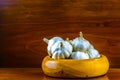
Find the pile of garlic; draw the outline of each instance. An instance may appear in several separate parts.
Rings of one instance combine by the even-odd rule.
[[[92,46],[94,45],[91,45],[89,41],[84,38],[82,32],[80,32],[80,37],[78,37],[72,40],[69,40],[68,38],[65,40],[60,37],[53,37],[53,38],[49,40],[46,38],[42,39],[48,44],[47,49],[48,53],[51,58],[56,59],[85,59],[96,58],[100,57],[100,55],[98,51]]]

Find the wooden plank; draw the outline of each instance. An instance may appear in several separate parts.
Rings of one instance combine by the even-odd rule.
[[[120,37],[119,39],[120,31],[120,4],[119,6],[120,2],[119,0],[94,0],[96,1],[91,0],[87,1],[88,0],[74,0],[76,1],[70,0],[39,0],[26,0],[28,1],[22,0],[2,0],[0,4],[0,46],[1,50],[0,51],[1,54],[0,59],[0,67],[40,67],[42,60],[47,54],[46,47],[48,46],[41,40],[45,37],[50,38],[56,36],[60,36],[64,38],[68,37],[72,39],[78,36],[79,32],[81,31],[85,34],[85,38],[89,40],[99,51],[99,52],[104,54],[109,57],[111,67],[120,67],[119,61],[120,61],[119,57],[120,57],[119,51],[120,47]]]
[[[49,77],[44,75],[41,69],[42,68],[1,68],[0,71],[0,80],[17,80],[15,79],[20,80],[27,80],[25,79],[34,80],[81,80],[79,79],[65,79],[55,78]],[[120,69],[116,68],[111,68],[106,75],[94,78],[86,79],[83,80],[110,80],[108,79],[113,80],[115,80],[113,79],[118,80],[119,80],[120,76]]]

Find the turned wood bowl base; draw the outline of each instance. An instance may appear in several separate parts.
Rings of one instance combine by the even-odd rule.
[[[102,76],[106,74],[109,68],[109,64],[108,60],[106,56],[101,54],[101,57],[100,58],[88,59],[81,60],[65,59],[61,59],[57,60],[56,58],[56,60],[51,58],[48,56],[46,56],[43,60],[42,65],[42,69],[45,75],[52,77],[63,78],[90,78]]]
[[[107,74],[104,74],[99,76],[87,77],[89,76],[83,77],[61,77],[63,76],[59,77],[50,76],[46,74],[45,75],[45,79],[47,76],[48,80],[49,78],[62,79],[89,79],[102,80],[109,80],[107,76],[105,75]]]

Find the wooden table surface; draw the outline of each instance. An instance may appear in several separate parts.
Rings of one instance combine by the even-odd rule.
[[[62,79],[49,77],[43,74],[42,69],[40,68],[1,68],[0,71],[0,80],[71,80],[69,79]],[[108,73],[106,75],[99,77],[87,79],[71,79],[74,80],[120,80],[120,69],[118,68],[112,68],[110,69],[109,69]]]

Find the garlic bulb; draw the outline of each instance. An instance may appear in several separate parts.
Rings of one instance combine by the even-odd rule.
[[[88,54],[90,58],[96,58],[100,57],[100,56],[99,52],[95,49],[94,48],[90,48],[88,51]]]
[[[87,53],[78,51],[77,52],[73,52],[71,55],[71,58],[74,59],[89,59],[89,55]]]
[[[89,49],[94,49],[94,46],[90,44]]]
[[[52,56],[51,52],[51,48],[54,44],[55,42],[60,41],[65,41],[60,37],[54,37],[49,40],[46,38],[43,39],[43,41],[44,41],[48,44],[47,49],[49,56]]]
[[[67,50],[63,49],[59,49],[55,51],[52,56],[53,59],[62,59],[69,58],[70,54]]]
[[[90,44],[88,40],[87,42],[87,40],[83,38],[82,32],[80,32],[80,37],[76,38],[72,41],[72,46],[73,44],[74,51],[85,51],[89,48]]]
[[[100,57],[100,56],[99,52],[95,49],[94,50],[94,46],[90,44],[90,42],[88,40],[84,39],[82,32],[80,32],[80,37],[78,37],[72,40],[68,40],[70,39],[68,38],[65,40],[64,40],[60,37],[54,37],[49,40],[46,38],[42,39],[48,44],[47,49],[48,53],[51,58],[56,59],[63,59],[67,58],[78,59],[83,59],[96,58]]]
[[[57,41],[51,48],[52,58],[56,59],[60,59],[69,58],[71,54],[73,49],[71,44],[69,42],[65,41]]]

